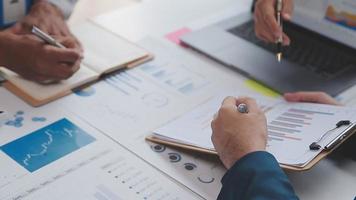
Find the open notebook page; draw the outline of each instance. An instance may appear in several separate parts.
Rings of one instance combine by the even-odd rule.
[[[74,35],[76,35],[82,44],[85,50],[84,54],[84,58],[83,62],[89,67],[95,71],[100,74],[107,73],[121,68],[134,61],[148,56],[148,52],[145,50],[113,33],[108,31],[89,21],[87,21],[82,24],[70,27]]]
[[[77,72],[70,78],[59,83],[55,84],[44,85],[33,82],[25,79],[19,76],[15,73],[2,67],[1,69],[4,73],[6,77],[12,84],[23,92],[30,95],[38,101],[45,101],[45,100],[64,93],[72,89],[88,82],[94,80],[98,78],[98,74],[90,69],[82,65],[78,72]]]

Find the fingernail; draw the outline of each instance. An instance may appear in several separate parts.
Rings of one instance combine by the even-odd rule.
[[[285,12],[284,17],[286,20],[290,20],[291,19],[291,15],[287,13],[286,14]]]

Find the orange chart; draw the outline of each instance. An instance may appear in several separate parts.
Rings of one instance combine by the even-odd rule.
[[[352,13],[343,11],[338,11],[334,8],[335,7],[331,5],[329,6],[328,6],[325,17],[328,20],[343,26],[351,29],[356,30],[356,13]]]

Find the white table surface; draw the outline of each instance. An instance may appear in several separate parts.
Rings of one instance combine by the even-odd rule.
[[[250,0],[244,0],[237,1],[227,0],[219,0],[219,2],[212,0],[196,0],[192,1],[186,0],[172,1],[164,0],[151,0],[140,5],[130,6],[110,14],[97,17],[95,21],[109,29],[133,41],[137,41],[148,35],[160,36],[161,37],[168,33],[183,27],[188,27],[192,29],[197,28],[205,24],[213,22],[222,17],[228,17],[233,12],[246,12],[250,6]],[[287,173],[297,193],[301,199],[340,199],[351,200],[356,197],[356,159],[352,159],[343,155],[344,153],[337,152],[328,158],[322,161],[310,171],[302,172],[289,172]],[[341,95],[342,100],[352,106],[353,98],[356,94],[355,87]],[[356,155],[356,143],[354,141],[354,151]],[[356,137],[352,139],[356,141]]]

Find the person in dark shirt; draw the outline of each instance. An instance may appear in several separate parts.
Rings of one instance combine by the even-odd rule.
[[[225,200],[252,199],[280,200],[298,199],[287,177],[272,154],[266,152],[267,136],[267,125],[265,115],[253,99],[247,97],[241,98],[227,97],[222,104],[222,105],[211,124],[213,132],[212,137],[212,141],[217,152],[223,164],[228,170],[222,180],[222,188],[218,198]],[[336,105],[340,104],[325,93],[317,92],[300,92],[296,93],[286,94],[284,96],[287,101],[298,102],[310,102]],[[241,104],[246,104],[248,108],[248,113],[240,113],[236,107]]]

